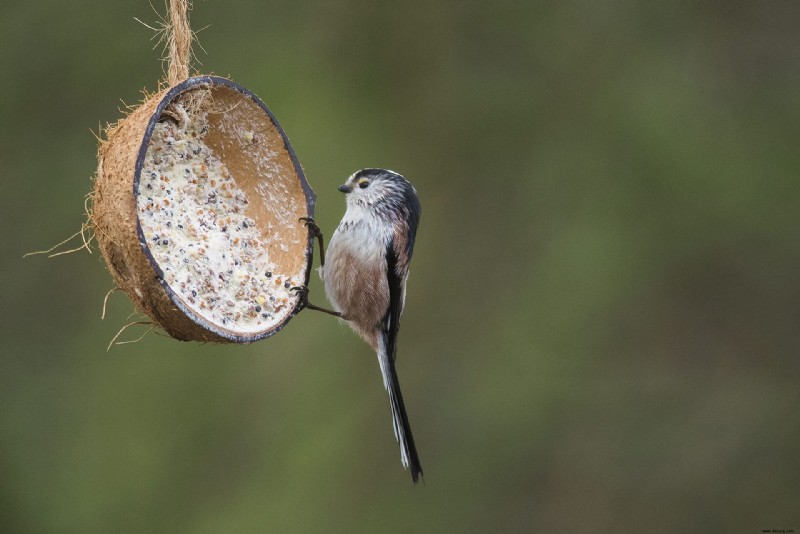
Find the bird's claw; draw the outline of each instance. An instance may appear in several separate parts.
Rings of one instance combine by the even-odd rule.
[[[297,292],[298,297],[300,301],[300,307],[304,308],[308,306],[308,296],[310,289],[306,286],[295,286],[290,288],[290,291],[294,291]]]
[[[319,227],[315,221],[312,217],[302,217],[298,219],[298,220],[303,222],[305,227],[309,228],[309,229],[314,237],[321,237],[322,233]]]
[[[343,319],[345,318],[341,312],[335,311],[320,307],[310,303],[308,299],[309,289],[307,286],[295,286],[290,288],[290,291],[296,291],[299,298],[299,310],[306,309],[320,311],[333,316]]]

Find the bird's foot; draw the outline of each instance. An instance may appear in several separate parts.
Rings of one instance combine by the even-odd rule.
[[[312,217],[302,217],[298,220],[303,222],[305,227],[309,228],[313,237],[318,238],[322,238],[322,233],[319,227],[315,221]]]
[[[298,220],[303,222],[305,227],[309,229],[312,239],[316,238],[318,242],[319,246],[320,256],[320,266],[324,266],[325,260],[324,240],[322,232],[312,217],[302,217]]]
[[[301,308],[305,308],[309,304],[308,301],[309,288],[306,286],[295,286],[290,288],[290,291],[293,291],[297,293],[299,299],[301,304]]]
[[[342,314],[336,311],[330,310],[311,304],[308,299],[309,289],[306,285],[302,286],[294,286],[289,290],[297,292],[300,302],[300,309],[308,309],[323,312],[339,318],[343,318]]]

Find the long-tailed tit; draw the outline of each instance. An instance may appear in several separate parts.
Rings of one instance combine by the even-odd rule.
[[[407,280],[421,209],[414,187],[400,174],[385,169],[363,169],[353,174],[337,189],[346,194],[347,211],[329,242],[326,264],[321,233],[312,220],[305,220],[319,240],[321,259],[320,273],[329,299],[336,311],[325,310],[307,302],[307,288],[296,288],[303,291],[305,307],[333,314],[345,320],[377,353],[384,384],[389,396],[395,436],[400,445],[402,465],[411,471],[413,481],[417,482],[422,470],[402,396],[395,366],[399,322],[404,306]]]

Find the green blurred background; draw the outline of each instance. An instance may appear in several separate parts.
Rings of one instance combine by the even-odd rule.
[[[0,337],[0,532],[21,532],[759,532],[763,529],[800,529],[800,245],[797,208],[800,197],[800,3],[787,1],[693,2],[337,2],[236,0],[196,2],[191,22],[206,52],[195,46],[202,72],[229,76],[262,97],[284,126],[318,196],[317,220],[329,236],[345,209],[336,187],[355,169],[376,165],[401,171],[416,185],[424,208],[400,342],[399,372],[426,475],[417,488],[401,468],[375,355],[347,329],[323,314],[302,313],[278,336],[246,347],[186,344],[152,333],[136,344],[105,348],[133,310],[124,294],[111,296],[106,320],[100,321],[102,301],[113,282],[95,250],[49,259],[22,255],[55,244],[78,229],[96,163],[93,130],[122,116],[118,108],[154,88],[163,71],[149,31],[132,17],[154,24],[157,18],[146,0],[45,2],[4,1],[0,33],[0,124],[2,256]],[[316,276],[311,293],[324,299]]]

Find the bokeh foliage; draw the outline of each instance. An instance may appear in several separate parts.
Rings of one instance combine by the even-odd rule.
[[[120,117],[121,101],[134,104],[163,74],[148,30],[132,19],[157,20],[147,1],[11,2],[0,19],[0,162],[0,220],[3,230],[0,380],[0,521],[3,532],[754,532],[774,528],[800,528],[800,294],[798,220],[800,152],[800,6],[795,2],[415,2],[397,3],[230,0],[197,1],[191,18],[206,52],[196,47],[201,72],[228,75],[260,96],[281,120],[318,195],[317,220],[329,235],[344,210],[336,186],[358,167],[381,166],[401,171],[418,186],[423,213],[400,343],[399,371],[427,478],[418,488],[401,469],[375,357],[349,330],[328,317],[303,312],[278,337],[246,347],[185,344],[152,333],[138,343],[104,349],[132,310],[124,295],[111,296],[106,320],[100,321],[102,299],[112,282],[97,253],[21,259],[24,253],[54,244],[78,229],[96,160],[93,130]]]

